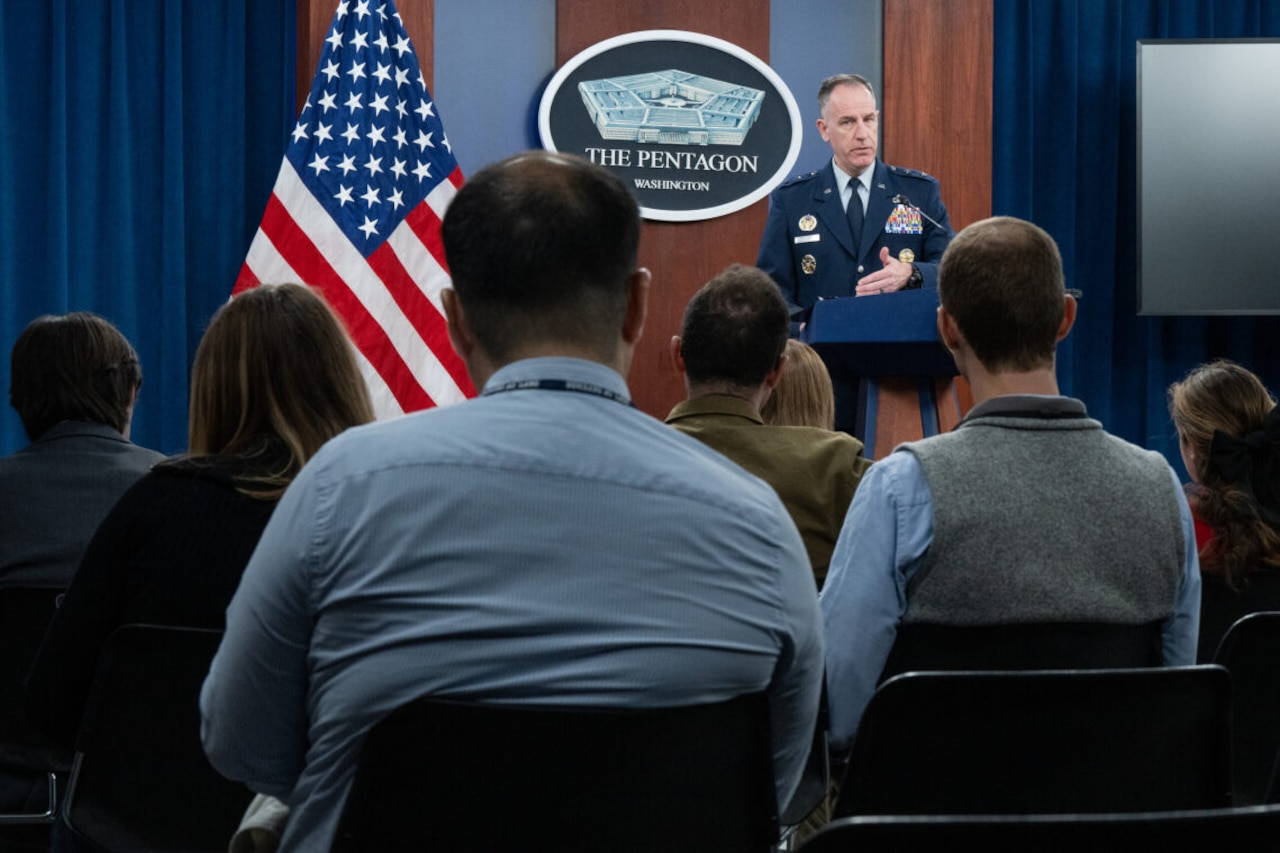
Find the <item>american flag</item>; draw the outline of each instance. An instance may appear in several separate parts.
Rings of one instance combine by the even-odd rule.
[[[393,0],[343,0],[338,5],[310,93],[294,129],[270,200],[232,293],[266,282],[303,282],[319,289],[345,322],[360,355],[361,364],[378,417],[452,403],[474,395],[474,389],[448,338],[439,295],[450,283],[439,231],[443,214],[463,179]]]

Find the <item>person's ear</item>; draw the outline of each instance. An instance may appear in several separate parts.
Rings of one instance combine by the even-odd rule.
[[[651,272],[646,268],[640,266],[629,278],[626,311],[622,331],[622,338],[625,343],[633,345],[639,341],[646,321],[651,280]]]
[[[1057,334],[1056,342],[1060,342],[1067,337],[1074,324],[1077,314],[1078,304],[1074,296],[1070,294],[1064,294],[1064,315]]]
[[[447,330],[450,341],[455,351],[465,363],[471,354],[475,347],[474,337],[471,332],[467,318],[455,290],[451,288],[446,288],[441,291],[441,298],[447,324]]]
[[[669,345],[669,351],[674,365],[678,372],[684,374],[686,370],[682,352],[682,340],[680,336],[676,335],[671,338]]]

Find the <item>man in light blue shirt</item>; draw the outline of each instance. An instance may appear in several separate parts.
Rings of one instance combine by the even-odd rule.
[[[904,625],[982,626],[1031,623],[1159,624],[1164,665],[1187,665],[1195,662],[1200,593],[1199,568],[1190,511],[1174,472],[1161,456],[1106,434],[1078,400],[1059,396],[1055,372],[1055,345],[1068,334],[1075,318],[1075,298],[1065,293],[1060,255],[1050,236],[1032,223],[997,217],[969,226],[947,248],[939,269],[938,333],[972,388],[976,405],[953,433],[904,445],[866,472],[846,517],[821,598],[826,634],[832,751],[846,752]]]
[[[798,780],[812,737],[823,665],[820,622],[807,556],[794,525],[773,490],[714,452],[633,408],[624,379],[646,315],[650,273],[636,266],[639,212],[620,180],[578,158],[534,151],[481,170],[458,192],[444,221],[443,237],[455,289],[442,294],[450,335],[482,396],[462,404],[349,431],[324,447],[295,480],[277,508],[228,611],[227,633],[201,693],[205,748],[216,769],[292,806],[281,850],[328,849],[353,774],[356,751],[367,728],[395,708],[422,694],[514,704],[652,707],[707,703],[762,690],[769,695],[777,794],[784,804]]]

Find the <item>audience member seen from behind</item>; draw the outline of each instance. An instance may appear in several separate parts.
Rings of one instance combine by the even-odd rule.
[[[786,304],[770,278],[758,268],[735,264],[725,269],[695,293],[685,310],[680,335],[670,341],[673,362],[684,377],[688,399],[675,405],[665,422],[722,454],[769,484],[777,492],[803,539],[817,585],[821,588],[848,505],[869,463],[862,457],[862,443],[848,434],[802,426],[772,426],[763,422],[760,411],[787,369],[785,352],[789,322]]]
[[[1196,537],[1204,583],[1198,659],[1210,661],[1220,639],[1232,622],[1249,612],[1280,609],[1280,535],[1280,409],[1258,376],[1231,361],[1221,360],[1198,367],[1169,388],[1169,410],[1178,434],[1181,454],[1191,482],[1185,487],[1196,524]]]
[[[66,588],[93,532],[118,497],[164,455],[133,445],[129,439],[134,404],[143,379],[138,357],[129,342],[109,321],[85,311],[37,317],[19,336],[12,350],[9,398],[31,443],[11,456],[0,459],[0,587]]]
[[[1051,236],[1030,222],[998,216],[968,226],[946,249],[939,271],[938,334],[973,391],[974,406],[954,431],[904,444],[869,469],[851,504],[821,597],[826,635],[831,744],[838,753],[850,748],[862,714],[881,677],[920,668],[989,668],[1013,659],[1019,668],[1192,664],[1195,656],[1201,586],[1191,513],[1174,471],[1162,456],[1109,435],[1078,400],[1060,395],[1055,369],[1057,344],[1069,334],[1077,312],[1074,297],[1066,293],[1060,253]],[[957,644],[957,638],[997,634],[1008,626],[1026,626],[1041,642]]]
[[[835,406],[832,382],[827,367],[815,350],[807,344],[789,337],[784,351],[785,361],[780,379],[761,409],[761,417],[765,424],[776,426],[805,426],[834,431]]]
[[[372,421],[372,406],[343,327],[320,297],[302,285],[288,284],[247,290],[218,311],[198,348],[192,372],[188,455],[159,464],[124,495],[95,534],[47,634],[31,674],[27,699],[30,719],[54,737],[70,744],[75,736],[103,642],[114,629],[128,622],[223,628],[224,615],[245,566],[281,494],[303,465],[327,440],[349,427]]]
[[[220,773],[287,802],[291,810],[280,851],[330,848],[365,732],[391,710],[425,694],[504,703],[646,708],[715,702],[759,690],[769,694],[778,801],[785,804],[795,787],[811,742],[821,680],[820,625],[813,585],[800,537],[773,490],[716,453],[636,410],[625,381],[646,316],[650,274],[636,265],[640,223],[635,201],[619,178],[581,158],[531,151],[487,167],[463,184],[444,217],[442,234],[454,287],[441,293],[451,339],[481,395],[473,400],[352,430],[323,449],[291,486],[270,522],[228,610],[226,632],[200,696],[206,754]]]

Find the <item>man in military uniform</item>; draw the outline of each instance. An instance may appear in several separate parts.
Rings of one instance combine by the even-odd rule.
[[[920,172],[886,165],[877,159],[879,113],[872,84],[861,75],[841,74],[825,79],[818,92],[820,115],[816,128],[833,149],[832,161],[820,169],[785,182],[774,191],[756,263],[780,286],[794,318],[820,299],[935,286],[937,264],[953,234],[936,179]]]

